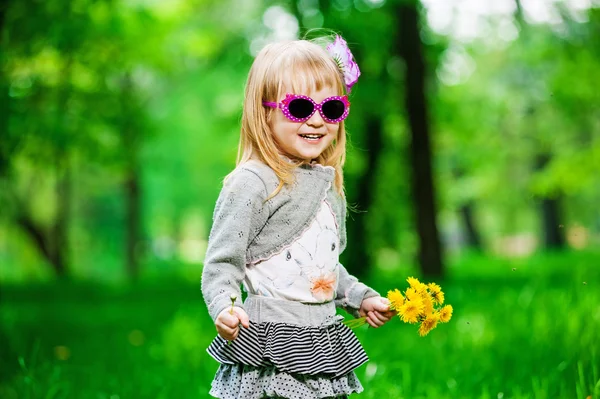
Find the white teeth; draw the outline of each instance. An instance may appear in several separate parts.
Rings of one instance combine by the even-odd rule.
[[[322,135],[315,134],[317,135],[311,134],[304,134],[300,137],[311,139],[318,139],[322,137]]]

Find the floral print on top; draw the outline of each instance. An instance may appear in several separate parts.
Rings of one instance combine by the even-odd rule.
[[[247,265],[244,286],[247,292],[251,294],[309,303],[319,303],[331,301],[335,298],[339,271],[339,235],[334,215],[327,202],[323,201],[316,217],[306,231],[289,246],[281,252],[265,260],[252,264]]]

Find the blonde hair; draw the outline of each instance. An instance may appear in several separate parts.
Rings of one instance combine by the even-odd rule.
[[[286,89],[298,94],[305,94],[311,91],[318,91],[325,87],[330,87],[337,91],[337,95],[343,95],[345,86],[342,74],[335,60],[325,49],[314,41],[297,40],[289,42],[270,44],[263,48],[256,57],[250,70],[246,86],[239,146],[238,151],[237,166],[251,159],[257,159],[268,165],[276,174],[280,181],[279,186],[268,198],[275,196],[285,184],[291,184],[293,180],[293,170],[303,162],[289,162],[282,158],[274,139],[269,123],[274,112],[282,112],[278,109],[263,106],[262,101],[280,102]],[[346,134],[343,120],[339,124],[338,135],[329,147],[324,150],[315,161],[324,166],[332,166],[335,170],[334,187],[339,194],[343,195],[343,169],[346,153]]]

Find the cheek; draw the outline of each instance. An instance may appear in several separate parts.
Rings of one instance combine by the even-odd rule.
[[[289,135],[294,134],[298,131],[300,124],[292,122],[288,120],[281,114],[279,115],[274,115],[271,120],[269,124],[273,136],[278,137],[276,136],[284,137]]]
[[[339,134],[340,127],[339,124],[328,124],[328,130],[330,134],[334,135],[334,139],[337,139]]]

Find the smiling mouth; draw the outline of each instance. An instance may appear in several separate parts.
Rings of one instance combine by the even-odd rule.
[[[300,134],[300,138],[301,137],[308,140],[316,141],[320,139],[326,135],[322,134]]]

